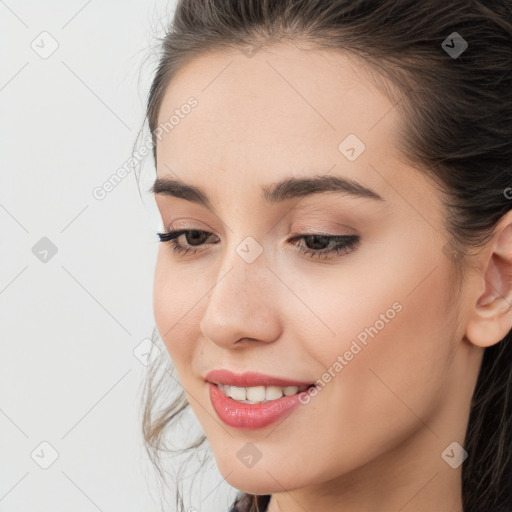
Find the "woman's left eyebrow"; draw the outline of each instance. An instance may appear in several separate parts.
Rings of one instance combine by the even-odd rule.
[[[324,175],[304,178],[290,177],[269,185],[262,186],[262,198],[269,203],[278,203],[289,199],[300,198],[320,193],[335,192],[361,198],[368,198],[380,201],[385,201],[378,193],[354,180],[339,176],[328,176]],[[213,212],[214,211],[211,201],[206,193],[200,187],[172,178],[166,177],[164,178],[157,178],[149,191],[156,195],[165,195],[184,199],[201,205]]]

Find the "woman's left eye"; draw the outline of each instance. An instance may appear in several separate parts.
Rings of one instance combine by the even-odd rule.
[[[332,255],[344,254],[354,251],[360,244],[360,237],[357,235],[333,235],[307,234],[305,235],[294,236],[291,240],[295,241],[303,239],[306,243],[306,247],[293,243],[299,247],[299,252],[318,258],[326,258]],[[325,244],[328,248],[319,248],[319,246],[324,246]],[[314,248],[307,247],[308,245]]]
[[[333,235],[307,234],[305,235],[295,236],[290,239],[291,243],[299,248],[299,252],[308,255],[313,258],[326,258],[332,255],[344,254],[350,252],[359,246],[361,238],[357,235]],[[194,247],[202,246],[209,237],[214,235],[208,232],[201,230],[173,230],[166,232],[157,234],[161,242],[170,243],[174,252],[181,255],[192,254],[203,251]],[[183,235],[188,246],[181,245],[177,240]],[[304,238],[306,246],[300,245],[296,242]]]

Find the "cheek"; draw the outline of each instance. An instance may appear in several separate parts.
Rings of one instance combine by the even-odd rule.
[[[197,336],[197,327],[200,321],[202,306],[201,298],[206,291],[201,291],[201,281],[191,280],[189,273],[181,272],[177,266],[171,262],[165,252],[171,249],[161,246],[156,262],[153,287],[153,312],[157,328],[164,343],[179,372],[179,367],[190,360],[194,347],[194,340]]]

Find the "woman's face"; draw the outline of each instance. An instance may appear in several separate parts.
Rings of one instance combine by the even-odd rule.
[[[206,231],[179,237],[176,244],[195,253],[174,253],[169,241],[159,246],[154,285],[154,311],[157,324],[191,406],[207,436],[221,473],[231,485],[249,493],[274,493],[332,483],[349,474],[366,476],[405,482],[412,474],[445,475],[456,473],[442,458],[442,451],[454,441],[463,442],[468,405],[480,359],[464,337],[464,288],[458,289],[445,245],[450,238],[445,231],[439,194],[423,174],[402,162],[395,148],[401,120],[391,101],[363,78],[362,69],[344,55],[280,45],[268,51],[203,55],[183,68],[168,87],[158,117],[162,126],[174,115],[157,144],[158,179],[173,179],[201,190],[209,204],[162,192],[155,195],[165,229]],[[223,422],[211,402],[206,374],[218,368],[240,374],[248,371],[318,385],[318,391],[285,416],[265,426],[240,428]],[[287,194],[272,185],[288,180],[325,177],[351,182],[351,186],[327,191],[298,185]],[[327,255],[337,242],[311,235],[350,236],[355,245]]]

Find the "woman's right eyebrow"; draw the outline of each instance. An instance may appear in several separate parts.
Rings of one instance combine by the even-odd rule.
[[[269,185],[262,186],[262,196],[266,202],[275,204],[290,199],[301,198],[315,194],[333,192],[361,198],[369,198],[380,201],[385,201],[378,193],[356,181],[345,177],[322,175],[302,178],[290,177]],[[198,186],[187,184],[180,180],[168,177],[157,178],[149,191],[156,195],[172,196],[196,203],[203,206],[213,212],[212,203],[207,194]]]

